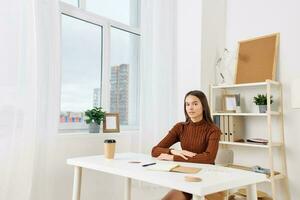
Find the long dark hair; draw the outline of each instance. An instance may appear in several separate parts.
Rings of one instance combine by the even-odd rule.
[[[213,123],[213,119],[212,121],[210,110],[206,96],[202,91],[196,90],[194,90],[189,92],[185,95],[184,102],[184,111],[186,119],[186,123],[190,119],[187,113],[186,108],[185,102],[187,97],[188,96],[190,95],[195,96],[199,99],[202,105],[203,111],[203,119],[208,122],[211,123]]]

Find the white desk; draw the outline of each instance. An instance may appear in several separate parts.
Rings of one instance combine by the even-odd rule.
[[[132,153],[121,153],[115,155],[115,160],[107,160],[102,155],[67,159],[67,163],[75,167],[74,175],[73,194],[73,200],[80,200],[81,178],[82,167],[83,168],[104,172],[125,177],[125,193],[124,200],[130,200],[131,196],[130,192],[131,190],[131,179],[138,180],[186,192],[193,194],[193,200],[204,200],[205,195],[238,187],[247,186],[247,195],[249,200],[257,200],[256,189],[256,183],[267,181],[266,175],[241,170],[212,165],[189,163],[184,163],[180,162],[180,165],[196,167],[203,169],[198,173],[193,175],[201,178],[202,182],[188,182],[184,181],[184,177],[188,174],[169,172],[163,172],[147,170],[147,167],[141,167],[142,164],[153,162],[169,162],[167,161],[159,161],[149,155]],[[140,164],[129,163],[129,161],[141,161]]]

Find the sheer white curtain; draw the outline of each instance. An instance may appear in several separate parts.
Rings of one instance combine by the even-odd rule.
[[[51,158],[45,159],[47,153],[53,146],[51,143],[54,135],[58,118],[57,107],[57,102],[54,87],[57,87],[57,79],[54,75],[57,68],[58,53],[57,40],[55,37],[57,29],[53,28],[55,23],[58,23],[58,6],[57,1],[53,0],[49,1],[45,0],[15,0],[1,2],[0,13],[0,64],[0,151],[0,178],[0,199],[19,200],[43,199],[38,192],[45,192],[46,185],[41,186],[41,183],[48,183],[44,172],[48,170],[47,163],[51,161]]]
[[[140,147],[140,152],[149,153],[154,144],[156,144],[167,132],[175,122],[177,116],[175,106],[177,106],[176,98],[176,91],[173,89],[176,88],[176,80],[174,79],[176,76],[176,33],[176,1],[172,0],[142,0],[142,16],[141,20],[142,38],[141,75],[142,73],[141,82],[141,124]]]

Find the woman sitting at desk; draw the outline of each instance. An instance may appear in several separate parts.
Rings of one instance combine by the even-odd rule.
[[[221,132],[219,128],[212,121],[206,96],[203,92],[195,90],[196,91],[191,91],[186,94],[184,100],[184,110],[186,121],[178,123],[172,128],[162,141],[152,149],[152,156],[162,160],[166,160],[188,162],[199,163],[214,164],[218,148]],[[192,200],[192,194],[187,193],[176,190],[171,190],[162,200]],[[177,150],[168,148],[179,141],[182,149],[183,150]]]

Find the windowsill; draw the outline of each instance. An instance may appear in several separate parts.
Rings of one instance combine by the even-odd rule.
[[[126,130],[116,133],[106,133],[100,132],[102,133],[96,133],[80,132],[72,132],[72,131],[64,133],[59,133],[56,135],[64,137],[73,136],[92,137],[96,137],[119,136],[130,136],[134,134],[139,134],[140,131],[137,129],[135,130]]]

